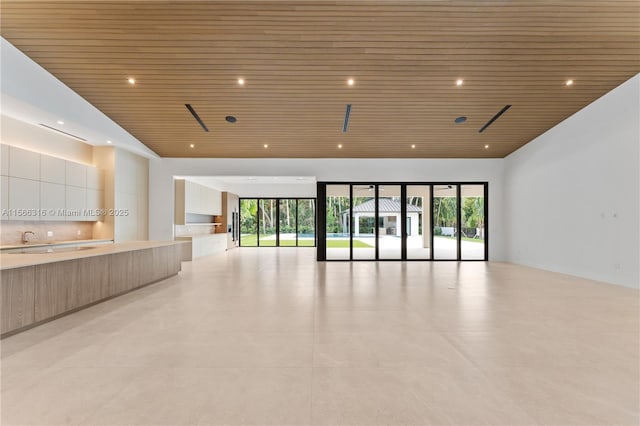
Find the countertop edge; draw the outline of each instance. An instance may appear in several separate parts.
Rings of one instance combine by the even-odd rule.
[[[51,263],[67,261],[79,259],[120,253],[181,244],[185,244],[187,241],[138,241],[134,242],[130,242],[107,244],[99,246],[93,250],[42,254],[24,253],[14,254],[8,253],[0,254],[0,270],[6,270],[34,266]]]

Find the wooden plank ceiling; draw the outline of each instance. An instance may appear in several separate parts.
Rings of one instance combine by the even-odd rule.
[[[4,37],[163,157],[362,157],[367,158],[404,157],[504,157],[640,71],[640,11],[638,1],[377,1],[258,1],[54,1],[2,0],[1,29]],[[513,106],[482,134],[477,131],[506,104]],[[205,133],[184,106],[191,103],[210,131]],[[348,133],[341,133],[347,103],[353,105]],[[453,124],[457,116],[467,116],[465,124]],[[224,121],[227,114],[238,118],[234,125]],[[136,85],[127,84],[128,76],[136,78]],[[238,85],[237,78],[245,78],[245,86]]]

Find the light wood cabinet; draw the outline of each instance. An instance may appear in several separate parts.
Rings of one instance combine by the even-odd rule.
[[[109,295],[115,295],[124,293],[136,287],[136,281],[134,277],[133,256],[135,252],[124,252],[110,255],[110,272]]]
[[[40,154],[30,151],[21,149],[16,147],[10,146],[9,149],[9,176],[25,179],[36,180],[40,180]]]
[[[2,335],[92,304],[104,299],[122,294],[137,288],[166,278],[176,274],[181,270],[182,243],[163,246],[68,260],[0,271],[0,282],[2,293]]]
[[[0,282],[1,288],[1,317],[2,321],[1,326],[1,332],[3,333],[23,327],[33,323],[34,319],[35,281],[34,282],[35,271],[35,267],[31,266],[3,271]]]
[[[34,318],[36,322],[56,316],[79,306],[78,298],[74,291],[78,285],[77,261],[72,260],[66,261],[43,264],[35,266],[35,301]]]
[[[44,182],[66,185],[66,161],[62,159],[45,155],[41,155],[40,172],[40,180]]]
[[[77,306],[83,306],[108,297],[110,296],[110,292],[111,274],[112,270],[111,265],[112,256],[98,256],[96,257],[81,258],[77,260],[78,278],[72,291],[77,302]]]

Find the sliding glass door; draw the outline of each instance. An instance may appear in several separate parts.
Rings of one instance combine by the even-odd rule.
[[[407,225],[407,259],[421,259],[425,260],[431,258],[431,239],[432,235],[431,216],[431,185],[407,185],[407,212],[405,222]]]
[[[320,211],[319,223],[326,229],[318,242],[318,260],[488,260],[487,237],[487,208],[486,201],[488,183],[319,183],[318,185],[318,200]]]
[[[292,198],[288,199],[272,198],[240,198],[240,246],[247,247],[312,247],[316,245],[316,218],[315,199],[302,199]]]
[[[351,259],[351,252],[350,213],[351,189],[350,185],[326,185],[325,214],[325,220],[326,228],[324,233],[326,252],[326,259],[335,260],[347,260]]]
[[[434,259],[439,260],[453,260],[458,259],[458,222],[457,185],[435,185],[433,192],[433,208],[434,220],[433,225]]]
[[[353,259],[368,259],[373,260],[376,258],[375,245],[375,239],[376,235],[375,231],[376,225],[375,219],[376,185],[354,185],[352,189],[353,199],[351,213],[351,223],[353,223],[353,232],[351,240]]]
[[[258,246],[276,246],[277,244],[276,238],[277,204],[277,199],[260,199],[258,202],[258,225],[259,233]]]
[[[462,260],[482,260],[485,256],[485,237],[486,233],[485,224],[485,202],[484,187],[481,185],[461,185],[461,256]]]
[[[258,242],[258,233],[257,229],[258,219],[258,199],[240,199],[240,245],[248,247],[253,246],[257,246]]]
[[[315,218],[316,220],[315,199],[297,199],[297,246],[315,246],[316,228]]]
[[[377,243],[379,259],[393,259],[400,260],[402,257],[402,236],[404,229],[403,210],[400,185],[379,185],[377,202],[378,206],[378,215],[377,219],[378,227],[378,234]]]
[[[296,228],[297,214],[297,199],[279,199],[279,217],[278,240],[280,246],[296,246],[297,236]]]

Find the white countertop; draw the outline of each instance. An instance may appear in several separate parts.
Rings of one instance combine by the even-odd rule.
[[[181,241],[135,241],[133,242],[107,244],[100,244],[91,249],[76,251],[44,253],[40,254],[34,253],[0,253],[0,269],[2,270],[56,262],[104,255],[152,248],[185,243]],[[33,245],[28,246],[33,248]]]
[[[225,237],[228,235],[225,233],[218,233],[214,234],[200,234],[189,236],[187,236],[175,237],[175,240],[180,241],[188,241],[193,239],[204,238],[217,237],[221,237],[221,236]]]
[[[0,245],[0,250],[20,248],[43,247],[53,246],[76,245],[83,245],[95,243],[96,244],[112,243],[114,241],[110,239],[86,239],[84,240],[72,240],[62,241],[40,242],[36,242],[25,244],[4,245]]]

